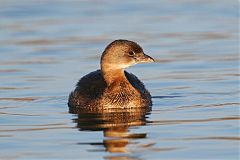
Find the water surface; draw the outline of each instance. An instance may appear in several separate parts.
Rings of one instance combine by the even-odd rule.
[[[137,160],[154,159],[239,159],[239,90],[238,5],[238,1],[228,1],[220,0],[200,1],[188,0],[178,1],[174,0],[148,1],[147,0],[114,2],[106,0],[102,1],[70,1],[60,0],[56,1],[12,0],[6,1],[0,0],[0,150],[0,159],[106,159],[110,160],[121,159]],[[140,111],[117,113],[93,114],[72,114],[68,112],[67,101],[70,92],[79,78],[88,73],[99,68],[99,58],[105,46],[113,40],[118,38],[130,39],[138,42],[144,48],[145,52],[155,58],[158,63],[137,65],[127,70],[138,76],[145,84],[153,96],[153,104],[152,111]]]

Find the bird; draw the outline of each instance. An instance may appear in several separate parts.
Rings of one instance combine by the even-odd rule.
[[[147,63],[154,62],[153,58],[145,54],[141,46],[135,42],[129,40],[119,39],[113,41],[106,47],[101,56],[100,65],[100,69],[89,73],[81,78],[78,82],[75,89],[70,93],[68,101],[68,105],[70,109],[75,110],[82,109],[86,111],[101,111],[115,109],[147,108],[152,106],[151,94],[145,87],[143,83],[133,74],[125,71],[125,69],[136,64],[143,63]]]

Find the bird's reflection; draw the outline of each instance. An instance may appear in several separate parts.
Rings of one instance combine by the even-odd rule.
[[[78,127],[80,131],[86,130],[91,131],[103,131],[104,135],[102,144],[97,143],[94,145],[103,145],[105,149],[105,151],[122,153],[127,152],[126,146],[130,143],[131,139],[136,138],[146,138],[146,133],[131,133],[129,129],[129,127],[136,126],[141,126],[146,124],[146,118],[149,113],[150,115],[151,108],[136,108],[138,109],[112,110],[114,109],[95,112],[91,112],[82,110],[76,110],[70,109],[70,113],[78,115],[76,116],[78,117],[74,119],[74,121],[77,125],[77,129]]]

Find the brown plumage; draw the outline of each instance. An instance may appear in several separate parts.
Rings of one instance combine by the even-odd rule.
[[[102,55],[101,60],[101,69],[90,73],[81,78],[77,84],[76,89],[70,94],[68,104],[70,109],[97,110],[119,109],[132,108],[149,107],[152,103],[150,94],[147,90],[142,82],[134,75],[123,70],[128,67],[138,63],[153,62],[154,60],[149,56],[145,54],[140,46],[136,43],[131,41],[125,40],[115,40],[107,46]]]

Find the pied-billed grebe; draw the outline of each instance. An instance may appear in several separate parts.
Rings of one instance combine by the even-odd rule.
[[[70,108],[83,108],[86,110],[97,110],[116,109],[133,108],[148,107],[152,105],[151,96],[147,89],[145,87],[143,83],[134,75],[124,71],[124,69],[135,64],[139,63],[154,62],[154,59],[144,53],[142,48],[136,43],[132,41],[124,40],[115,40],[107,46],[103,53],[101,57],[101,69],[90,73],[81,78],[77,84],[76,89],[70,94],[68,104]]]

